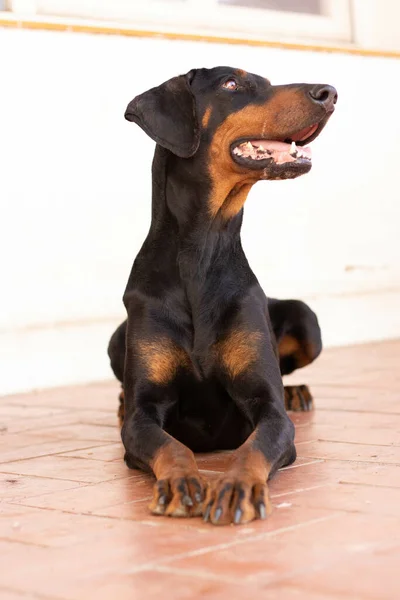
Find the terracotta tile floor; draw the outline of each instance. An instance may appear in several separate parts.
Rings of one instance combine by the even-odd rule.
[[[292,377],[291,382],[311,383],[316,405],[315,412],[291,415],[297,427],[298,459],[294,465],[279,472],[270,485],[274,511],[269,520],[238,527],[216,528],[199,520],[176,520],[151,516],[146,509],[152,486],[151,477],[125,468],[116,417],[118,384],[110,382],[0,398],[0,600],[35,599],[84,600],[233,599],[246,598],[311,600],[332,598],[393,600],[400,596],[400,340],[381,343],[325,351],[318,362]],[[225,468],[229,453],[198,456],[200,468],[211,477]]]

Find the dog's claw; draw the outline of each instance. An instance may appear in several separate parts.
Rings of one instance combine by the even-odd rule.
[[[215,512],[214,519],[213,517],[213,522],[218,522],[223,512],[221,507],[218,507]]]
[[[260,502],[258,506],[259,515],[261,520],[265,520],[266,518],[266,508],[264,503],[262,502]]]
[[[182,504],[185,506],[191,507],[193,506],[193,502],[189,495],[185,495],[182,499]]]
[[[196,492],[194,496],[195,501],[198,503],[200,503],[202,500],[202,494],[198,492]]]
[[[206,508],[204,513],[203,520],[205,522],[207,522],[209,519],[210,514],[211,510],[211,504],[209,504]]]
[[[167,496],[165,495],[161,495],[158,500],[158,504],[161,506],[164,506],[167,502]]]
[[[236,509],[234,516],[234,522],[235,524],[239,524],[242,516],[242,511],[239,507],[238,509]]]

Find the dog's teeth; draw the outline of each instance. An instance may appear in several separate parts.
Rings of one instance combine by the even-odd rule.
[[[263,146],[261,145],[258,147],[260,151],[264,152],[265,150]]]
[[[253,150],[253,147],[251,143],[249,142],[248,141],[245,145],[245,147],[249,150]]]
[[[298,150],[295,142],[293,141],[292,141],[289,153],[291,156],[296,157],[298,153]]]

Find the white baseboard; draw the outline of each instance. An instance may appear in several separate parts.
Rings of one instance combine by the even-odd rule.
[[[119,322],[106,322],[85,324],[56,326],[52,328],[22,330],[0,334],[0,361],[1,365],[0,388],[0,395],[28,391],[37,389],[90,382],[112,378],[113,374],[110,368],[107,353],[108,341]]]
[[[359,294],[323,295],[312,298],[303,298],[317,314],[322,331],[323,342],[325,347],[342,346],[391,339],[400,338],[400,289],[395,289]]]

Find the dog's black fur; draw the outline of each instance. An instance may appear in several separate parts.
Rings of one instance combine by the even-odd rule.
[[[306,387],[284,389],[281,376],[316,359],[321,350],[321,337],[317,319],[309,307],[300,301],[267,299],[247,261],[240,240],[244,201],[252,184],[261,179],[283,179],[296,177],[310,170],[310,161],[301,159],[278,165],[272,158],[256,161],[234,156],[232,149],[245,139],[292,140],[298,132],[312,132],[298,143],[299,147],[318,136],[333,111],[337,96],[331,86],[298,84],[274,87],[266,79],[230,67],[193,70],[137,97],[128,106],[125,117],[137,123],[157,143],[152,167],[153,185],[152,221],[149,233],[134,263],[124,296],[128,318],[112,336],[109,348],[112,369],[123,386],[121,417],[125,457],[128,467],[152,470],[157,478],[151,511],[180,517],[204,513],[213,523],[246,522],[258,516],[264,518],[270,507],[265,481],[280,467],[295,461],[294,428],[285,408],[310,409],[311,398]],[[198,472],[193,453],[236,448],[230,469],[216,484],[207,488]],[[265,223],[266,231],[277,224]]]

